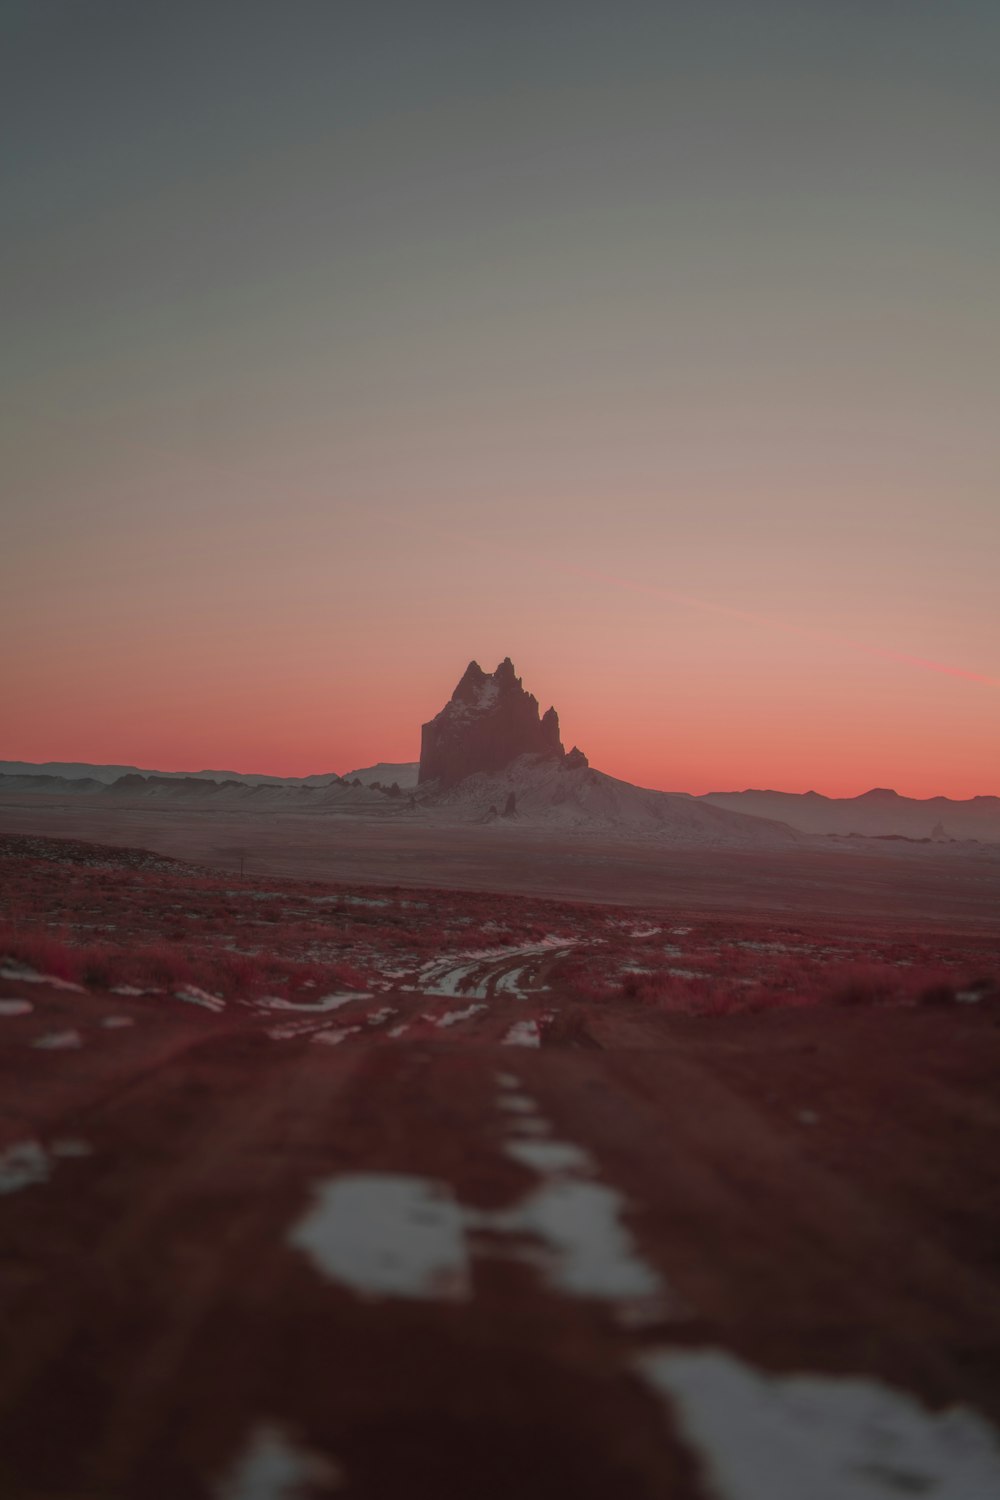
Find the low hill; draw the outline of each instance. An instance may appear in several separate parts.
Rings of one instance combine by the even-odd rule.
[[[419,762],[392,763],[381,762],[371,766],[346,772],[343,779],[349,781],[360,780],[363,785],[369,786],[376,782],[385,788],[395,784],[404,790],[412,789],[418,784]]]
[[[460,821],[507,822],[627,838],[649,838],[680,846],[760,849],[793,847],[803,842],[802,835],[782,823],[706,805],[698,799],[636,787],[589,767],[583,759],[523,755],[499,772],[472,774],[453,787],[428,787],[419,806]]]

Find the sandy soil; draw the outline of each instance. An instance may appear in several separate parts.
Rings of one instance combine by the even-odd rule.
[[[95,805],[88,799],[33,796],[0,799],[0,834],[47,834],[135,846],[236,871],[243,861],[247,874],[474,890],[489,889],[581,900],[646,904],[663,902],[709,910],[844,915],[860,920],[913,920],[939,925],[997,929],[1000,918],[1000,845],[968,850],[869,843],[858,853],[843,845],[764,853],[667,848],[653,843],[603,841],[497,825],[486,827],[442,827],[395,817],[371,821],[350,817],[206,812]]]

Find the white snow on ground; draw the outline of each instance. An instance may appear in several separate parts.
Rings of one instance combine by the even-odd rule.
[[[507,1112],[523,1115],[532,1115],[537,1113],[537,1106],[534,1101],[526,1096],[515,1093],[509,1092],[499,1096],[498,1105]]]
[[[594,1164],[588,1153],[574,1144],[555,1140],[537,1140],[515,1139],[508,1142],[505,1149],[508,1156],[541,1175],[549,1175],[565,1172],[579,1172],[590,1173],[594,1171]]]
[[[495,994],[509,993],[522,996],[526,983],[525,975],[530,974],[531,966],[526,965],[501,975],[497,980],[495,986]]]
[[[134,1018],[129,1016],[123,1016],[114,1015],[103,1018],[100,1024],[105,1028],[110,1029],[117,1029],[130,1027],[135,1024]]]
[[[403,1174],[352,1174],[316,1185],[314,1207],[290,1230],[289,1243],[308,1254],[322,1272],[363,1295],[459,1300],[471,1295],[471,1256],[509,1256],[539,1269],[553,1289],[565,1294],[611,1301],[621,1316],[631,1318],[662,1308],[664,1288],[659,1274],[640,1257],[622,1221],[624,1201],[615,1190],[589,1179],[596,1168],[586,1151],[568,1142],[510,1139],[505,1147],[509,1155],[540,1177],[540,1184],[506,1209],[482,1210],[460,1204],[448,1184]],[[522,1124],[525,1109],[537,1108],[524,1095],[508,1092],[501,1097]],[[517,1078],[502,1073],[502,1088],[517,1089]],[[534,1115],[531,1121],[548,1131],[548,1124]]]
[[[498,1234],[515,1242],[506,1252],[541,1267],[552,1287],[568,1294],[616,1301],[649,1298],[661,1291],[660,1278],[635,1253],[630,1237],[618,1220],[623,1202],[613,1189],[560,1176],[535,1190],[509,1209],[487,1211],[466,1208],[456,1201],[449,1186],[420,1177],[397,1174],[356,1174],[317,1185],[314,1206],[290,1231],[289,1243],[308,1254],[320,1271],[363,1295],[458,1300],[470,1295],[469,1237],[489,1236],[476,1247],[485,1255],[505,1252],[496,1242]],[[520,1243],[527,1238],[542,1242],[541,1254]]]
[[[148,993],[158,993],[155,991],[149,991],[127,984],[121,984],[111,988],[110,993],[121,996],[134,997],[142,996]]]
[[[503,1045],[515,1045],[536,1048],[540,1046],[540,1036],[536,1020],[527,1020],[515,1023],[509,1030],[503,1039]]]
[[[30,1140],[17,1143],[0,1152],[0,1194],[9,1194],[31,1185],[47,1181],[50,1174],[51,1166],[48,1154],[39,1142]]]
[[[388,1006],[384,1006],[379,1009],[368,1014],[365,1020],[369,1026],[376,1027],[382,1025],[394,1015],[397,1013],[396,1008]]]
[[[482,823],[491,808],[501,808],[510,794],[515,794],[517,815],[513,828],[556,827],[662,842],[682,847],[734,847],[757,848],[796,847],[806,836],[770,818],[734,812],[694,798],[637,787],[588,767],[567,768],[563,762],[529,754],[517,758],[500,772],[471,774],[449,789],[430,794],[422,804],[437,820]],[[499,817],[490,823],[491,835],[502,839],[512,824]]]
[[[387,1035],[393,1038],[400,1038],[409,1029],[408,1024],[404,1023],[391,1028],[388,1032]]]
[[[502,946],[457,952],[444,959],[437,958],[422,966],[414,978],[414,983],[403,988],[412,988],[424,994],[451,998],[461,995],[476,999],[488,999],[490,982],[494,977],[493,972],[482,975],[477,984],[470,983],[470,976],[492,962],[531,960],[582,945],[590,940],[570,938],[550,934],[528,946],[516,948]],[[524,964],[521,969],[496,977],[497,992],[510,991],[514,988],[515,973],[519,976],[528,965]]]
[[[29,1000],[18,998],[0,1000],[0,1017],[12,1017],[30,1013],[33,1009],[33,1004]]]
[[[31,1044],[33,1048],[47,1050],[75,1050],[81,1048],[83,1043],[79,1032],[73,1028],[65,1031],[47,1034],[37,1039]]]
[[[91,1154],[91,1146],[82,1140],[68,1138],[54,1141],[48,1151],[37,1140],[29,1140],[16,1143],[0,1152],[0,1195],[10,1194],[32,1185],[42,1184],[49,1180],[54,1166],[53,1158],[81,1158]]]
[[[778,1377],[760,1372],[723,1349],[674,1350],[658,1351],[640,1358],[639,1367],[645,1379],[670,1402],[684,1435],[699,1454],[717,1500],[885,1500],[911,1495],[928,1500],[983,1500],[1000,1494],[1000,1433],[981,1416],[967,1408],[954,1407],[939,1413],[928,1412],[911,1396],[870,1379],[796,1374]]]
[[[319,1029],[316,1021],[305,1021],[300,1020],[266,1029],[266,1035],[270,1038],[276,1040],[284,1040],[300,1036],[313,1034]]]
[[[29,966],[7,961],[0,970],[0,978],[25,983],[40,983],[59,990],[81,993],[87,993],[84,986],[50,975],[41,974]]]
[[[330,1492],[340,1488],[344,1481],[343,1469],[326,1457],[296,1444],[278,1426],[260,1425],[253,1433],[245,1450],[226,1478],[215,1489],[216,1500],[303,1500],[318,1490]]]
[[[343,993],[325,995],[306,1002],[296,1002],[277,997],[269,996],[259,997],[254,1003],[259,1007],[266,1010],[277,1010],[308,1013],[317,1013],[333,1011],[356,1000],[368,1000],[373,998],[371,992],[341,992]]]
[[[484,1004],[472,1004],[463,1010],[451,1011],[436,1017],[429,1017],[438,1028],[444,1028],[467,1020],[476,1014],[483,1011],[487,1008]]]
[[[416,987],[419,991],[428,995],[450,998],[456,998],[461,994],[468,994],[475,998],[485,998],[487,991],[485,983],[471,984],[466,989],[463,984],[481,966],[476,961],[455,966],[442,967],[437,965],[434,973],[427,977],[421,977]]]
[[[660,1277],[637,1255],[630,1236],[619,1221],[624,1201],[616,1191],[601,1184],[558,1177],[546,1183],[511,1209],[469,1215],[471,1226],[496,1233],[533,1237],[541,1241],[546,1254],[541,1258],[547,1279],[554,1288],[567,1294],[615,1301],[654,1298],[662,1289]],[[527,1251],[522,1257],[535,1264],[539,1258]]]
[[[312,1041],[330,1045],[339,1045],[349,1036],[360,1032],[361,1026],[356,1025],[338,1029],[326,1029],[314,1032],[312,1036]]]
[[[224,1000],[193,985],[186,985],[174,992],[174,998],[179,1000],[206,1008],[216,1013],[222,1012],[225,1008]]]
[[[454,1300],[466,1297],[470,1288],[463,1212],[446,1185],[413,1176],[389,1174],[360,1174],[337,1178],[316,1187],[314,1206],[289,1234],[289,1243],[306,1253],[323,1273],[364,1295]]]
[[[541,1241],[543,1254],[524,1249],[518,1256],[542,1267],[551,1285],[567,1294],[611,1300],[626,1317],[643,1316],[662,1302],[664,1290],[660,1275],[639,1257],[621,1220],[625,1200],[614,1190],[591,1180],[597,1168],[587,1151],[573,1143],[549,1139],[523,1139],[524,1134],[548,1135],[551,1128],[530,1098],[517,1092],[512,1075],[498,1075],[502,1090],[496,1103],[517,1118],[512,1123],[520,1138],[507,1138],[505,1153],[541,1177],[541,1185],[511,1208],[477,1216],[470,1215],[470,1222],[493,1231]]]

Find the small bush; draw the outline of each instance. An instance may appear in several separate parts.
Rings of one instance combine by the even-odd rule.
[[[883,975],[875,972],[857,971],[847,977],[831,991],[829,998],[833,1004],[845,1007],[864,1007],[883,1002],[889,998],[892,993],[892,986]]]

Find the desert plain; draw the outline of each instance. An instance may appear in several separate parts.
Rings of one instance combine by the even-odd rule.
[[[842,842],[775,851],[683,849],[504,826],[430,826],[420,819],[171,811],[34,795],[0,804],[0,855],[6,915],[0,990],[4,1354],[0,1366],[0,1488],[26,1500],[75,1497],[472,1496],[798,1500],[810,1495],[988,1500],[1000,1475],[998,1071],[1000,1031],[996,918],[1000,861],[990,848]]]

